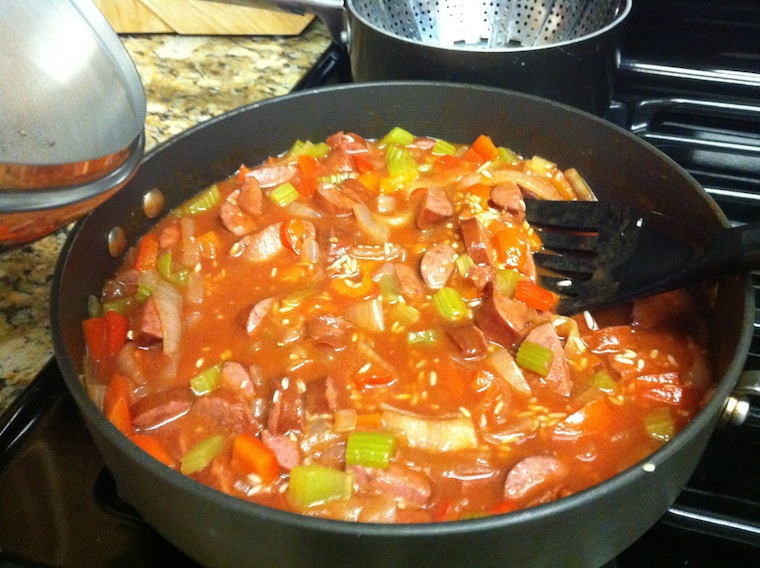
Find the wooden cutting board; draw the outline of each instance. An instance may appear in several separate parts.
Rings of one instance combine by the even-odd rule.
[[[199,35],[299,35],[312,20],[314,16],[308,15],[301,16],[274,10],[267,10],[244,5],[222,3],[205,0],[94,0],[94,4],[98,7],[117,33],[169,33]]]

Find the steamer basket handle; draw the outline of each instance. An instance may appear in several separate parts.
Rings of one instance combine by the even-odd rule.
[[[344,39],[346,29],[344,11],[344,0],[206,0],[226,4],[247,5],[265,9],[275,9],[300,15],[311,13],[320,18],[328,29],[334,42],[339,45],[343,45],[347,43]]]

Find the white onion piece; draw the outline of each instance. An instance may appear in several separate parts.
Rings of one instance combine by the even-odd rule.
[[[311,264],[315,264],[319,259],[319,255],[320,251],[318,242],[313,237],[305,237],[301,246],[300,257],[302,261]]]
[[[380,332],[385,329],[384,322],[384,316],[382,308],[382,301],[380,297],[356,303],[346,311],[346,315],[349,320],[356,325],[366,330],[376,332]]]
[[[453,418],[433,419],[387,409],[382,412],[382,422],[385,427],[400,432],[407,440],[410,447],[419,448],[439,452],[443,452],[477,448],[478,444],[476,431],[471,418],[463,416]]]
[[[505,349],[501,347],[497,347],[494,351],[488,355],[486,361],[494,371],[508,382],[516,391],[526,394],[532,392],[521,370],[510,353]]]
[[[187,302],[191,304],[200,304],[203,302],[204,294],[204,282],[203,277],[199,274],[194,272],[189,275],[186,286],[186,293],[185,297]]]
[[[506,182],[511,181],[519,185],[522,190],[539,199],[552,200],[561,200],[562,198],[554,186],[547,180],[541,177],[525,173],[521,171],[507,169],[493,170],[491,178],[487,181],[488,185],[494,185]]]
[[[378,221],[372,214],[368,207],[362,203],[358,203],[353,205],[353,211],[359,228],[375,243],[380,244],[387,242],[390,236],[390,230],[388,226]]]
[[[163,352],[167,355],[172,355],[178,351],[182,332],[182,295],[172,284],[158,277],[152,287],[152,293],[161,322],[163,341]]]
[[[305,218],[318,218],[322,217],[321,213],[312,208],[305,204],[298,201],[294,201],[286,206],[285,209],[289,214],[296,217]]]
[[[396,206],[395,197],[391,195],[385,194],[379,194],[376,199],[376,208],[378,213],[384,214],[388,214],[392,213],[396,210]]]
[[[183,217],[180,221],[182,248],[180,262],[183,267],[187,268],[191,268],[200,262],[200,247],[194,237],[195,227],[194,220],[189,217]]]

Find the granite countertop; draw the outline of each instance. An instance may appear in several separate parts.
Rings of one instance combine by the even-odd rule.
[[[147,97],[146,150],[200,122],[246,104],[287,93],[330,45],[329,35],[320,21],[316,20],[298,37],[141,35],[125,36],[121,38],[134,61],[143,82]],[[0,256],[0,414],[4,411],[32,380],[53,354],[48,315],[52,276],[59,252],[69,230],[65,229],[28,246]]]

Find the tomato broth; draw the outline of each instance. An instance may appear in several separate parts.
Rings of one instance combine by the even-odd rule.
[[[599,313],[565,317],[554,312],[558,297],[542,287],[531,253],[541,250],[541,240],[524,219],[524,199],[594,199],[579,173],[537,156],[525,158],[482,135],[467,145],[418,136],[396,127],[380,140],[339,132],[322,141],[297,141],[290,150],[255,167],[246,166],[173,210],[129,251],[122,266],[90,303],[90,317],[83,323],[87,347],[86,384],[92,397],[118,429],[156,459],[209,486],[242,499],[298,513],[350,521],[397,523],[445,521],[509,512],[543,503],[586,489],[635,464],[673,437],[695,415],[712,383],[706,329],[688,292],[678,290]]]

